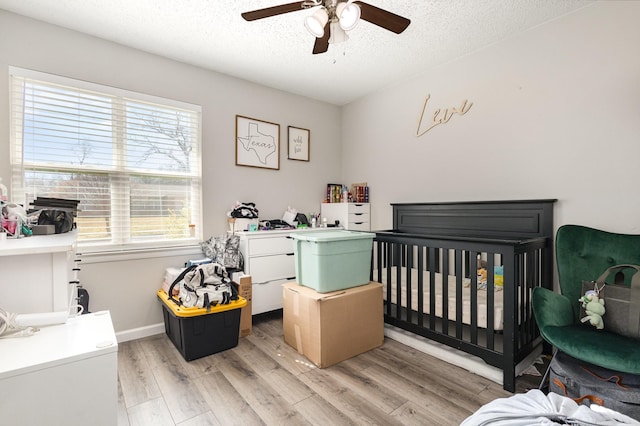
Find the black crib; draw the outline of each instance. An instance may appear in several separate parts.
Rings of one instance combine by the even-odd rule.
[[[372,264],[372,280],[384,284],[384,315],[386,323],[479,357],[488,364],[503,369],[503,388],[515,392],[516,365],[529,355],[542,341],[534,319],[531,304],[532,288],[540,286],[553,289],[553,205],[556,200],[534,200],[439,203],[413,203],[393,204],[393,231],[376,231]],[[498,286],[493,272],[495,266],[502,266],[504,285]],[[486,281],[480,282],[477,273],[477,262],[481,262],[487,272]]]

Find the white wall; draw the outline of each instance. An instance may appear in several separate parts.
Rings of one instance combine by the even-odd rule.
[[[391,227],[391,202],[556,198],[556,227],[566,223],[579,223],[612,231],[640,233],[640,199],[638,192],[640,140],[640,2],[606,1],[584,9],[357,101],[342,109],[161,58],[87,36],[0,11],[0,81],[7,81],[7,65],[19,66],[199,104],[203,106],[204,202],[204,236],[224,232],[226,211],[235,200],[256,202],[263,217],[278,217],[289,204],[307,212],[318,208],[326,183],[368,181],[371,189],[373,229],[385,229]],[[163,322],[160,309],[154,295],[166,266],[180,265],[188,255],[155,259],[87,264],[80,277],[91,293],[91,310],[110,309],[117,332]],[[281,143],[286,140],[287,124],[311,129],[311,163],[287,161],[285,144],[281,146],[281,171],[235,167],[234,146],[236,113],[281,124]],[[457,116],[417,138],[414,134],[425,95],[431,94],[426,121],[435,108],[457,107],[464,98],[475,104],[465,116]],[[0,84],[0,176],[8,182],[8,84]]]
[[[227,230],[226,213],[236,200],[256,203],[262,219],[280,218],[289,204],[303,212],[318,212],[327,182],[339,181],[341,166],[339,157],[341,112],[339,107],[264,87],[234,78],[183,64],[0,10],[0,83],[0,116],[0,178],[9,183],[8,65],[16,66],[117,87],[201,105],[203,113],[203,183],[204,237],[221,234]],[[79,278],[91,294],[91,310],[110,309],[116,331],[128,330],[162,322],[160,306],[155,297],[167,266],[180,266],[189,256],[182,255],[155,259],[101,263],[85,263]],[[237,114],[280,124],[280,171],[235,166],[235,118]],[[311,129],[310,162],[287,160],[287,125]]]
[[[640,173],[640,2],[608,1],[598,3],[494,45],[350,104],[343,109],[343,182],[367,180],[371,188],[373,229],[389,229],[392,225],[391,202],[416,202],[556,198],[555,225],[577,223],[616,232],[640,233],[640,201],[638,186]],[[424,121],[430,124],[435,108],[459,107],[464,98],[474,103],[467,115],[453,116],[448,123],[436,126],[421,137],[415,135],[423,100],[431,93]]]

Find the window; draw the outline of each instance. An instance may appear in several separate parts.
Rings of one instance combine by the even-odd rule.
[[[10,67],[11,89],[11,128],[12,200],[28,204],[38,196],[79,200],[77,226],[79,246],[100,246],[101,250],[152,248],[193,244],[196,238],[190,235],[190,223],[201,231],[201,166],[200,107],[179,102],[42,73]]]

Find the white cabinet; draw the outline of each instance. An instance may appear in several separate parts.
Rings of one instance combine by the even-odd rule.
[[[102,311],[68,319],[66,324],[43,327],[32,336],[0,339],[0,352],[2,359],[0,366],[0,412],[2,416],[1,424],[12,425],[117,425],[117,343],[109,311]]]
[[[341,226],[348,230],[365,231],[370,231],[370,203],[323,203],[321,206],[321,220],[327,219],[327,223],[332,224],[337,220],[339,220]]]
[[[295,270],[294,241],[289,235],[294,232],[315,231],[330,231],[332,228],[308,228],[306,229],[235,232],[240,236],[240,250],[244,258],[244,272],[252,277],[252,315],[270,311],[282,308],[282,283],[295,280]]]
[[[77,279],[74,269],[76,250],[76,231],[60,234],[36,236],[0,241],[0,307],[8,312],[21,313],[32,313],[62,311],[69,310],[70,301],[74,304],[77,296],[76,283],[72,283]]]
[[[293,241],[289,236],[294,230],[273,231],[236,232],[240,237],[240,250],[244,258],[244,272],[252,277],[252,315],[270,311],[282,308],[282,283],[295,280],[295,271]]]

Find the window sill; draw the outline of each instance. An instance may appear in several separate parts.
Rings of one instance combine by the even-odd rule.
[[[94,247],[78,247],[78,251],[82,253],[82,263],[85,264],[114,262],[135,260],[154,259],[164,257],[193,256],[195,258],[200,258],[205,257],[199,244],[173,247],[147,248],[137,249],[126,249],[109,251],[104,249],[98,250]]]

